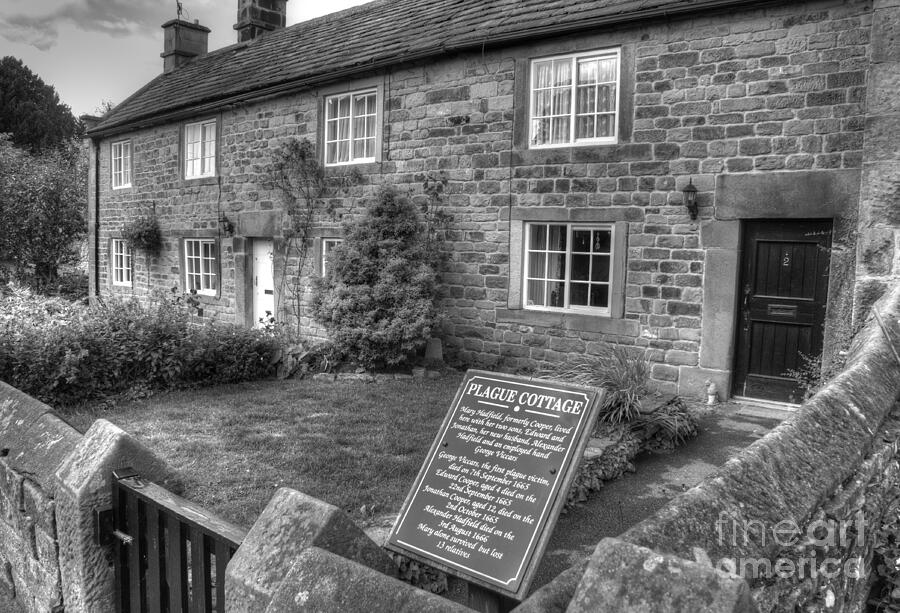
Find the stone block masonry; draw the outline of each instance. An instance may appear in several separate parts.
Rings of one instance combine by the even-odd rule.
[[[682,190],[689,180],[697,187],[701,222],[719,222],[718,179],[730,175],[763,176],[769,173],[828,174],[840,169],[865,173],[864,160],[883,165],[867,128],[867,106],[871,95],[891,107],[880,86],[890,77],[872,71],[868,62],[874,51],[872,3],[867,0],[811,0],[616,28],[400,65],[357,81],[224,108],[207,116],[219,119],[218,177],[195,180],[180,179],[180,123],[145,128],[100,142],[99,289],[101,294],[147,297],[153,288],[184,287],[181,238],[214,237],[220,244],[220,287],[214,296],[201,296],[205,317],[248,324],[245,287],[251,274],[246,264],[251,238],[274,238],[276,253],[284,254],[289,219],[284,215],[264,237],[251,219],[283,210],[285,202],[273,178],[274,153],[291,137],[321,141],[322,97],[338,90],[375,87],[381,97],[382,140],[375,162],[327,169],[330,176],[358,172],[359,183],[334,200],[339,212],[351,215],[384,183],[420,196],[425,178],[444,176],[448,182],[443,204],[454,217],[448,235],[450,258],[441,276],[442,335],[449,359],[474,366],[515,370],[601,350],[606,341],[644,349],[654,362],[650,375],[660,391],[702,394],[704,334],[704,320],[716,316],[704,302],[704,289],[724,282],[715,275],[717,254],[701,241],[700,222],[691,221],[682,205]],[[563,326],[556,325],[555,314],[523,309],[523,227],[528,221],[623,224],[622,305],[605,317],[569,313]],[[609,48],[621,49],[622,69],[619,143],[588,147],[528,148],[530,58]],[[136,256],[133,286],[115,287],[108,281],[109,239],[120,235],[122,225],[140,211],[155,207],[167,239],[160,257]],[[872,206],[860,248],[868,257],[859,291],[893,275],[895,234],[887,206]],[[110,189],[109,143],[130,138],[134,167],[131,188]],[[279,291],[280,318],[299,317],[308,335],[321,336],[322,330],[303,313],[288,313],[291,301]],[[315,263],[310,261],[303,275],[276,287],[300,287],[306,301]],[[238,222],[234,239],[220,235],[217,220],[221,212]],[[339,235],[338,222],[321,218],[315,236]],[[841,202],[840,216],[855,220],[859,202]],[[726,355],[726,338],[715,347],[715,355]],[[277,256],[276,277],[289,270]]]
[[[163,482],[167,475],[161,463],[129,436],[111,424],[100,420],[83,436],[55,415],[49,407],[0,381],[0,589],[7,598],[29,613],[46,613],[64,610],[102,613],[112,606],[112,570],[102,549],[95,544],[95,511],[109,506],[109,471],[127,462],[138,466]]]

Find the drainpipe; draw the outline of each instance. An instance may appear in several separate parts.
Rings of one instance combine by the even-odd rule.
[[[100,279],[99,275],[100,257],[100,138],[88,136],[92,153],[89,166],[88,189],[88,229],[89,251],[89,265],[93,264],[93,274],[89,274],[89,298],[100,295]],[[100,122],[101,118],[90,115],[83,115],[79,117],[86,129],[90,130]],[[94,254],[90,254],[91,246]]]
[[[94,171],[93,175],[94,189],[93,199],[94,203],[94,212],[93,216],[94,228],[94,273],[93,277],[94,295],[99,297],[100,293],[100,279],[99,275],[100,261],[100,153],[100,141],[97,139],[92,139],[94,158],[93,163]]]

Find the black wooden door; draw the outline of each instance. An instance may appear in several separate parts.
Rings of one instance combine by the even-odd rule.
[[[733,393],[742,396],[798,403],[803,395],[796,382],[788,373],[803,367],[802,356],[818,357],[821,353],[827,294],[832,225],[830,220],[809,221],[747,221],[743,228],[743,246]]]

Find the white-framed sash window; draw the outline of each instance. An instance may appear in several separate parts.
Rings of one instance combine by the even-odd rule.
[[[329,96],[325,100],[325,165],[336,165],[371,162],[376,160],[377,130],[377,92],[373,90],[362,91]]]
[[[609,316],[613,281],[614,234],[615,224],[537,223],[526,223],[525,231],[526,241],[523,287],[524,308],[531,309],[561,311],[585,311]]]
[[[618,131],[621,66],[621,56],[619,48],[531,60],[530,86],[530,147],[535,148],[616,143]]]

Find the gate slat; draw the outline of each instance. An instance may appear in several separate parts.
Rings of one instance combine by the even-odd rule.
[[[225,577],[227,564],[232,554],[231,549],[228,544],[220,540],[215,542],[215,577],[216,581],[215,590],[215,604],[217,613],[224,613],[225,591]]]
[[[115,583],[116,613],[127,613],[131,610],[129,596],[130,592],[128,586],[130,585],[127,546],[116,538],[112,545],[114,552]],[[116,480],[113,480],[112,496],[114,525],[119,526],[127,533],[127,491],[121,488]]]
[[[162,609],[161,554],[161,542],[159,512],[155,505],[150,504],[146,506],[147,564],[147,612],[152,613],[161,613]]]
[[[168,587],[168,594],[169,612],[174,613],[180,613],[188,610],[188,600],[187,577],[188,569],[186,553],[186,547],[187,535],[182,523],[177,517],[167,515],[166,520],[168,531],[168,541],[166,545],[166,576]]]
[[[209,573],[208,554],[203,533],[200,528],[194,526],[191,530],[191,572],[192,576],[191,613],[210,613],[209,590]]]
[[[141,501],[132,497],[127,498],[127,532],[133,539],[127,550],[129,571],[130,613],[144,613],[145,607],[144,575],[145,569],[143,564],[141,547],[145,540],[141,532],[140,509]]]

